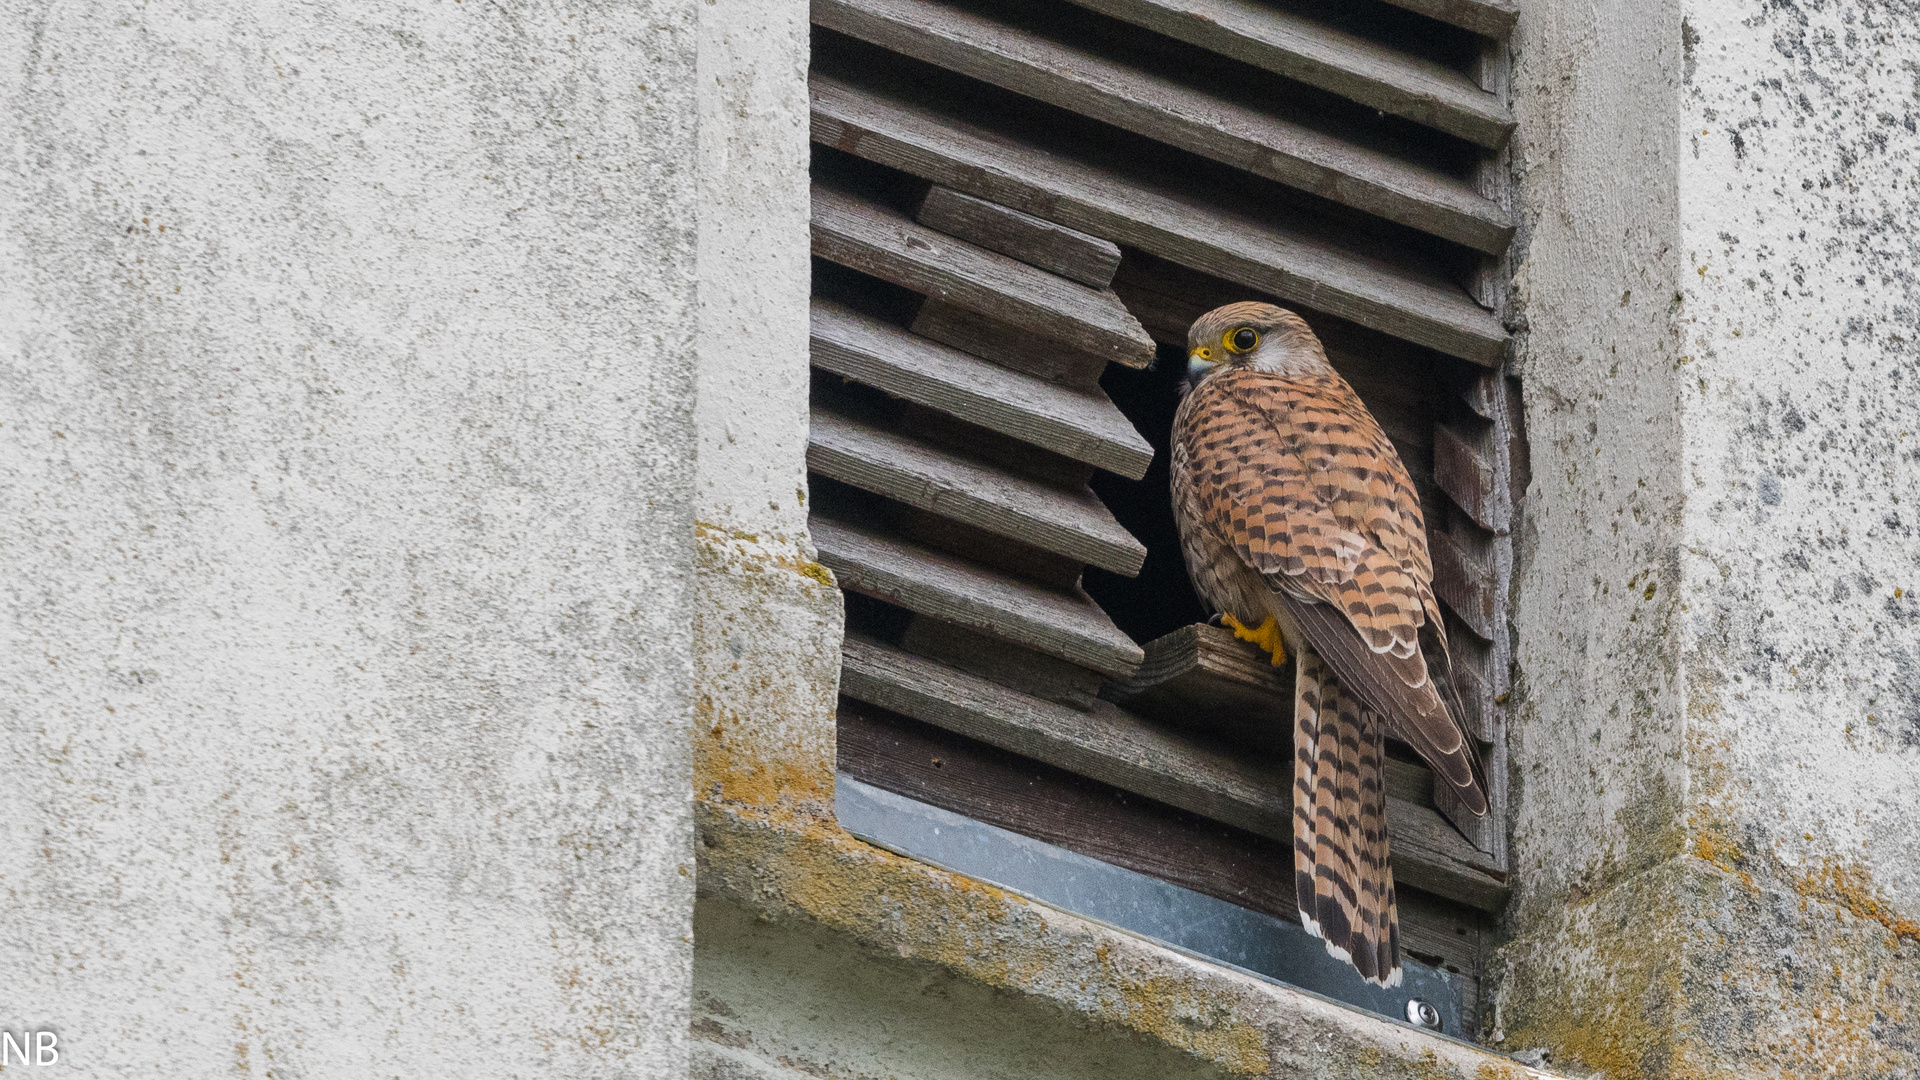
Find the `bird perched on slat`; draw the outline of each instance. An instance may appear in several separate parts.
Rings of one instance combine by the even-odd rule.
[[[1401,983],[1396,903],[1385,822],[1384,739],[1390,733],[1416,749],[1469,813],[1484,816],[1487,806],[1483,767],[1443,680],[1450,677],[1446,634],[1431,586],[1432,567],[1417,493],[1395,449],[1350,385],[1330,365],[1319,339],[1298,315],[1270,304],[1247,302],[1216,308],[1195,321],[1188,334],[1189,366],[1205,373],[1181,403],[1174,422],[1171,468],[1173,505],[1187,565],[1200,597],[1241,637],[1267,648],[1278,666],[1290,650],[1296,660],[1293,820],[1297,901],[1304,925],[1370,982],[1389,987]]]

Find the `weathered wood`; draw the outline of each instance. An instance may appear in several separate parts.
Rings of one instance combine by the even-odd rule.
[[[1492,640],[1496,628],[1498,583],[1492,569],[1466,551],[1450,532],[1433,530],[1429,535],[1429,547],[1434,573],[1432,585],[1436,596],[1450,607],[1473,632],[1484,640]]]
[[[1292,702],[1292,666],[1273,667],[1265,653],[1234,638],[1230,630],[1194,623],[1144,645],[1145,660],[1130,678],[1110,684],[1103,695],[1139,715],[1217,734],[1277,755],[1285,755],[1291,748]]]
[[[812,188],[812,248],[815,255],[969,309],[988,313],[1046,339],[1056,339],[1127,367],[1144,367],[1155,355],[1152,340],[1111,291],[1096,290],[918,224],[890,208],[817,183]]]
[[[907,651],[1049,701],[1085,711],[1091,708],[1099,695],[1103,679],[1097,672],[936,619],[915,615],[899,644]]]
[[[1458,72],[1434,62],[1325,25],[1278,7],[1241,0],[1072,0],[1082,6],[1259,67],[1490,148],[1502,146],[1515,124],[1503,102]]]
[[[841,587],[1088,667],[1114,677],[1126,677],[1143,658],[1140,650],[1082,590],[1049,589],[919,545],[815,514],[809,524],[821,562],[833,571]]]
[[[1275,668],[1265,652],[1235,638],[1229,630],[1202,623],[1186,626],[1144,645],[1145,659],[1131,678],[1110,682],[1102,695],[1141,717],[1215,735],[1258,751],[1284,769],[1293,751],[1293,669],[1291,663]],[[1431,805],[1432,773],[1426,766],[1390,758],[1386,765],[1386,786],[1391,794],[1416,806]]]
[[[1517,6],[1502,0],[1385,0],[1391,4],[1460,27],[1489,38],[1503,39],[1510,33],[1518,15]]]
[[[1073,389],[987,363],[817,296],[812,302],[811,353],[812,365],[1017,439],[1134,479],[1143,477],[1152,460],[1153,449],[1102,391]]]
[[[905,436],[829,410],[816,400],[812,411],[807,459],[809,470],[915,507],[1126,575],[1138,574],[1147,551],[1083,484],[1076,489],[1050,486],[982,463],[962,458]]]
[[[811,11],[817,24],[1328,199],[1491,254],[1503,251],[1515,229],[1508,213],[1465,182],[1442,173],[1189,86],[1168,74],[1138,68],[1018,29],[987,16],[927,0],[814,0]]]
[[[1493,718],[1495,710],[1487,670],[1490,665],[1490,649],[1487,642],[1479,639],[1449,606],[1446,613],[1453,684],[1464,711],[1469,732],[1482,742],[1492,742],[1494,733]]]
[[[844,696],[837,713],[838,771],[874,786],[1289,921],[1300,921],[1295,906],[1290,847],[946,731]]]
[[[1055,223],[935,184],[924,198],[915,216],[920,223],[1098,289],[1106,289],[1119,265],[1122,254],[1116,245]]]
[[[1434,426],[1433,473],[1435,484],[1456,502],[1477,524],[1497,534],[1506,532],[1508,525],[1504,495],[1498,488],[1494,465],[1490,458],[1487,430],[1476,430],[1458,422],[1442,422]]]
[[[1252,760],[1259,755],[1232,755],[1204,740],[1146,723],[1104,700],[1086,714],[1023,694],[869,639],[849,636],[843,648],[842,692],[851,697],[1276,840],[1291,841],[1291,771],[1286,762]],[[1503,906],[1508,890],[1501,875],[1487,873],[1483,856],[1433,810],[1389,797],[1388,826],[1397,881],[1491,911]]]
[[[873,786],[1297,924],[1290,846],[987,745],[844,696],[837,711],[838,771]],[[1448,901],[1420,894],[1401,895],[1401,943],[1423,962],[1473,978],[1481,929],[1476,914]]]
[[[1107,365],[1105,359],[1043,339],[1036,339],[1031,333],[980,313],[929,298],[923,303],[911,327],[913,333],[997,364],[1076,390],[1096,392]]]
[[[1055,589],[1070,591],[1078,587],[1084,577],[1085,563],[913,507],[900,506],[886,522],[900,537],[1008,574],[1015,578]]]
[[[1455,284],[1381,266],[1290,231],[1278,223],[1196,201],[1145,178],[1127,176],[1000,137],[960,119],[817,73],[811,78],[812,137],[815,141],[1127,246],[1136,247],[1195,270],[1238,283],[1479,364],[1494,366],[1504,357],[1508,339],[1504,328]]]

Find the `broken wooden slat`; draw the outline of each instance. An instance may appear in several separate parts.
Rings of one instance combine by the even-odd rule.
[[[1236,639],[1230,631],[1202,623],[1183,627],[1144,645],[1145,661],[1130,678],[1109,683],[1103,695],[1138,716],[1216,735],[1270,755],[1277,765],[1290,759],[1293,749],[1294,670],[1291,664],[1275,667],[1265,652]],[[1415,805],[1430,805],[1432,794],[1432,773],[1427,767],[1390,758],[1385,767],[1388,792]]]
[[[1515,229],[1508,212],[1461,180],[1186,85],[1169,75],[1128,65],[1017,29],[984,15],[925,0],[814,0],[811,11],[817,24],[1261,176],[1490,254],[1504,251]]]
[[[1140,650],[1083,591],[1048,589],[928,548],[816,514],[809,523],[820,561],[833,571],[842,588],[987,634],[1117,677],[1128,675],[1143,657]]]
[[[1072,0],[1082,6],[1440,130],[1491,149],[1503,144],[1515,124],[1509,110],[1495,97],[1458,72],[1421,57],[1395,50],[1279,8],[1243,0]]]
[[[1145,660],[1129,679],[1110,684],[1103,696],[1139,714],[1184,726],[1210,730],[1241,743],[1283,755],[1291,749],[1292,693],[1292,666],[1274,668],[1265,654],[1235,639],[1229,630],[1197,623],[1175,631],[1144,645]]]
[[[842,692],[850,697],[1272,839],[1292,841],[1291,768],[1231,755],[1180,733],[1150,725],[1106,701],[1084,713],[1035,698],[863,637],[849,635],[843,648]],[[1487,910],[1498,910],[1509,892],[1502,878],[1483,870],[1484,858],[1433,810],[1388,798],[1388,825],[1396,881]]]
[[[915,215],[922,224],[1098,289],[1106,289],[1119,265],[1121,252],[1114,244],[1022,212],[961,193],[940,185],[932,186]]]
[[[1498,487],[1495,470],[1486,446],[1486,431],[1471,429],[1459,422],[1440,422],[1434,427],[1433,470],[1435,484],[1448,495],[1480,526],[1497,534],[1504,533],[1508,527],[1505,501]]]
[[[1099,357],[1066,347],[1046,347],[1054,343],[1037,340],[1026,331],[977,312],[928,298],[922,305],[911,327],[913,333],[997,364],[1079,391],[1097,391],[1107,363]]]
[[[1154,343],[1111,291],[1096,290],[918,224],[889,208],[816,183],[812,189],[812,246],[814,255],[972,310],[985,312],[1034,333],[1039,339],[1056,339],[1111,361],[1138,368],[1152,361]]]
[[[815,141],[1169,260],[1479,364],[1494,366],[1504,357],[1508,338],[1500,324],[1456,285],[1397,272],[1288,231],[1279,224],[1197,202],[1145,180],[1128,177],[993,135],[955,118],[817,73],[810,81]]]
[[[1434,531],[1429,533],[1429,546],[1433,569],[1433,589],[1436,596],[1450,607],[1473,632],[1484,640],[1493,640],[1497,623],[1497,582],[1492,570],[1466,551],[1450,532]]]
[[[1518,11],[1516,6],[1503,0],[1385,0],[1391,4],[1460,27],[1489,38],[1504,39],[1511,31],[1517,19]]]
[[[809,469],[831,478],[964,523],[1129,576],[1139,572],[1147,549],[1115,520],[1109,510],[1082,484],[1077,490],[1056,487],[954,454],[831,410],[817,401],[812,411],[807,461]]]
[[[811,311],[811,351],[812,365],[1011,437],[1136,480],[1146,475],[1154,450],[1102,391],[1066,388],[1027,374],[989,364],[828,300],[814,298]]]

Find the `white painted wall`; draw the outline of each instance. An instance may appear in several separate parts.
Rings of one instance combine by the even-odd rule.
[[[617,5],[27,2],[0,5],[0,95],[10,131],[0,158],[0,541],[5,618],[0,655],[0,1026],[57,1028],[64,1062],[89,1076],[681,1076],[685,1069],[691,892],[687,721],[690,687],[695,9],[676,0]]]

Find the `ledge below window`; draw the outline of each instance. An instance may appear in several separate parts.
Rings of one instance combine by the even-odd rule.
[[[829,928],[875,954],[928,963],[996,990],[1037,997],[1094,1022],[1148,1037],[1235,1075],[1298,1078],[1353,1075],[1353,1063],[1362,1063],[1365,1076],[1537,1080],[1550,1076],[1502,1055],[1366,1013],[1226,967],[867,844],[829,820],[701,800],[697,805],[699,893],[773,922]]]

